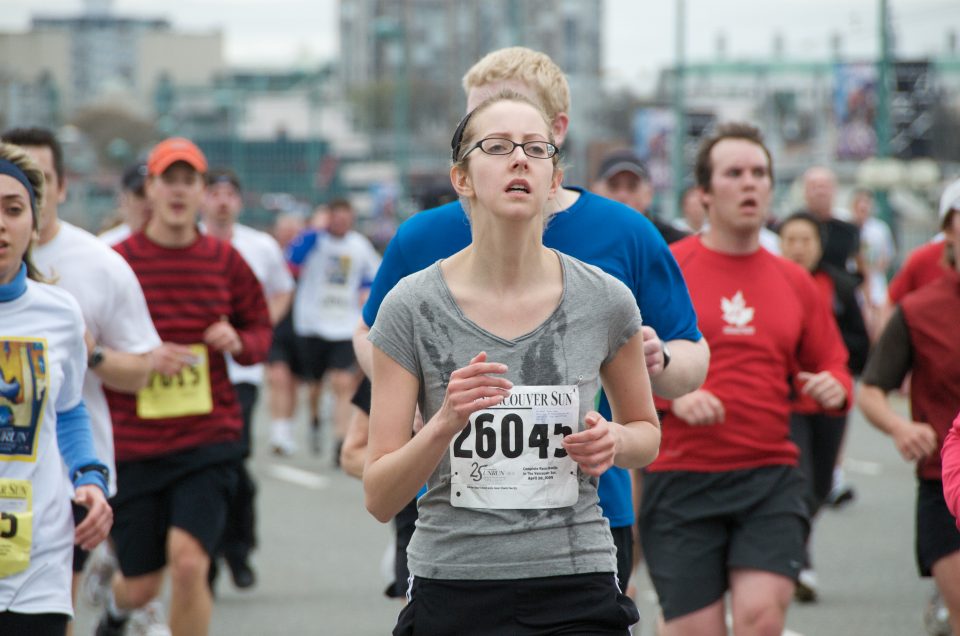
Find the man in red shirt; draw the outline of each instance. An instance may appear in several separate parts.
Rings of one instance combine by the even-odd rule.
[[[957,336],[957,324],[960,313],[960,214],[950,206],[943,215],[945,262],[948,266],[937,279],[906,295],[897,305],[872,351],[863,374],[858,403],[867,419],[877,428],[891,436],[901,457],[917,464],[916,535],[915,550],[920,576],[933,578],[947,608],[953,633],[960,633],[960,536],[945,499],[945,490],[956,492],[958,464],[945,447],[941,466],[941,448],[960,407],[960,340]],[[911,414],[909,418],[901,416],[888,401],[887,394],[900,386],[908,372],[913,372],[910,387]]]
[[[152,319],[166,346],[161,351],[182,369],[172,377],[153,374],[149,385],[134,396],[107,391],[113,421],[118,473],[118,493],[112,500],[116,517],[112,534],[122,574],[116,575],[109,605],[97,628],[97,636],[122,635],[130,610],[145,605],[160,593],[165,565],[169,564],[173,581],[169,618],[173,634],[206,634],[213,604],[207,581],[211,553],[217,548],[226,523],[227,505],[235,488],[241,455],[242,419],[236,396],[226,372],[225,352],[243,365],[264,361],[271,340],[271,326],[262,288],[248,265],[230,244],[197,232],[197,216],[205,191],[206,161],[200,149],[187,139],[173,138],[159,143],[149,155],[146,191],[153,213],[146,227],[115,247],[129,263],[141,283]]]
[[[641,537],[651,576],[659,596],[664,618],[662,636],[726,634],[723,594],[730,590],[735,634],[780,634],[802,562],[808,525],[804,484],[797,468],[798,450],[789,438],[790,376],[795,374],[804,392],[829,411],[844,411],[851,393],[851,379],[846,367],[847,355],[834,320],[806,270],[759,247],[759,235],[772,199],[772,160],[757,129],[747,124],[727,124],[704,142],[697,157],[696,174],[710,222],[707,232],[678,241],[671,247],[688,284],[702,330],[711,346],[711,364],[702,389],[658,406],[667,411],[662,422],[663,441],[659,458],[650,466],[644,481]]]

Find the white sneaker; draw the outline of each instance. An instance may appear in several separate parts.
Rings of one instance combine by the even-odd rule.
[[[154,600],[143,607],[131,613],[131,616],[127,626],[127,636],[172,636],[171,631],[166,622],[162,601]]]
[[[815,571],[811,569],[803,569],[799,574],[795,590],[795,597],[799,602],[806,603],[817,602],[817,593],[818,583]]]
[[[924,623],[927,634],[934,636],[950,636],[951,632],[951,628],[949,622],[949,611],[945,605],[939,591],[935,589],[930,598],[924,612]]]
[[[277,455],[287,457],[293,455],[296,450],[296,444],[292,432],[292,424],[289,422],[273,422],[271,430],[270,442],[272,451]]]
[[[109,595],[112,578],[118,567],[117,559],[106,541],[105,541],[92,551],[83,572],[80,583],[79,594],[84,603],[94,608],[102,608],[106,606]]]

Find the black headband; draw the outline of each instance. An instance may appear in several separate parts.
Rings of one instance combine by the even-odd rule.
[[[452,161],[455,165],[458,161],[459,152],[466,126],[476,108],[467,113],[460,121],[454,133],[451,141],[452,157]]]
[[[21,168],[11,161],[4,159],[0,159],[0,173],[12,177],[22,184],[26,189],[29,195],[31,204],[31,212],[35,220],[38,218],[39,212],[36,200],[36,194],[33,186]]]

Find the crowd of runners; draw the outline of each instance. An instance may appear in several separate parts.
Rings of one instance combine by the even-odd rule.
[[[630,578],[643,558],[658,598],[660,635],[726,635],[728,614],[737,635],[780,635],[791,603],[819,600],[811,531],[820,507],[852,499],[841,470],[847,414],[856,405],[917,469],[916,552],[919,575],[933,578],[943,606],[941,632],[960,634],[960,365],[960,180],[945,187],[939,206],[939,234],[910,255],[887,289],[895,248],[889,228],[873,216],[870,191],[853,192],[849,220],[842,219],[834,173],[814,165],[803,175],[804,209],[778,221],[772,217],[775,159],[753,124],[722,122],[702,140],[682,202],[683,222],[671,223],[652,214],[653,187],[643,162],[628,149],[603,156],[590,189],[565,183],[563,144],[573,123],[567,78],[548,55],[514,46],[485,55],[463,77],[467,113],[451,135],[451,201],[404,221],[381,256],[355,226],[350,200],[331,200],[308,218],[279,214],[272,235],[240,224],[244,184],[228,166],[210,166],[202,150],[187,138],[167,138],[122,176],[118,224],[98,237],[58,218],[67,191],[62,148],[52,131],[32,127],[5,131],[0,154],[0,634],[63,635],[80,600],[100,607],[95,636],[207,634],[221,566],[239,590],[256,587],[256,484],[246,463],[252,452],[254,408],[266,386],[270,451],[281,459],[307,451],[320,455],[329,437],[335,464],[362,481],[365,505],[375,518],[395,525],[394,581],[386,595],[404,600],[393,634],[628,634],[639,619]],[[908,385],[911,417],[899,415],[887,395]],[[301,386],[305,388],[308,414],[298,418]]]

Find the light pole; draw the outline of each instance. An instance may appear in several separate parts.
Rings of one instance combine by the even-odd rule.
[[[396,54],[394,55],[393,110],[394,150],[398,173],[398,200],[404,200],[408,194],[409,138],[409,77],[408,73],[409,57],[406,28],[405,3],[397,3],[398,14],[395,18],[381,17],[375,21],[374,30],[377,37],[392,43]]]
[[[875,129],[876,139],[876,154],[878,158],[888,158],[890,153],[890,122],[889,109],[890,93],[891,45],[890,20],[888,0],[879,0],[879,42],[880,50],[877,62],[877,77]],[[892,228],[894,221],[891,208],[889,204],[887,190],[876,190],[875,195],[875,201],[877,208],[878,216]]]
[[[671,183],[672,195],[669,209],[675,214],[683,188],[683,175],[685,171],[685,149],[686,133],[685,100],[685,10],[686,0],[677,0],[677,5],[675,29],[675,61],[673,103],[674,125],[673,148],[671,166],[672,178]]]

